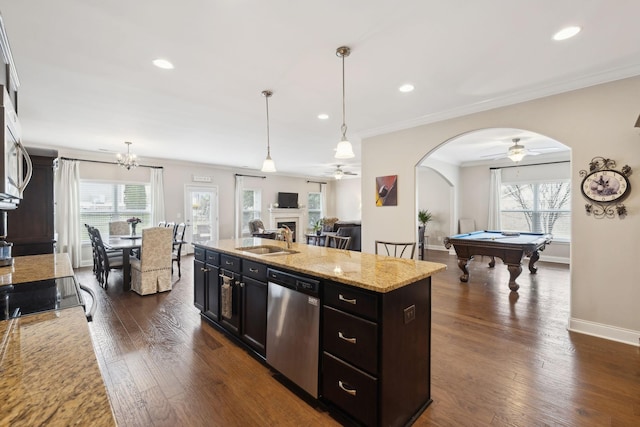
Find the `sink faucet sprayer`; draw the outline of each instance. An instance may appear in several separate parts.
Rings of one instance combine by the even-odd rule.
[[[283,224],[281,229],[280,230],[280,231],[283,236],[285,242],[288,249],[291,249],[292,245],[293,236],[292,235],[292,231],[288,226]]]

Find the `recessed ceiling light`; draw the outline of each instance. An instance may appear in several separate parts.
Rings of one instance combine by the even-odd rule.
[[[559,41],[568,39],[575,36],[576,35],[581,31],[581,27],[577,26],[570,26],[565,28],[564,28],[553,35],[553,40]]]
[[[405,93],[411,92],[414,90],[414,86],[411,84],[403,84],[403,85],[399,87],[399,91]]]
[[[158,67],[164,69],[173,69],[174,67],[174,65],[170,62],[168,60],[162,59],[155,59],[154,61],[153,59],[153,64]]]
[[[323,120],[327,120],[329,117],[329,115],[324,113],[322,113],[318,115],[318,119]]]

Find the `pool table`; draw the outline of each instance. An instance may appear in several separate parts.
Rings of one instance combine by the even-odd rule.
[[[509,287],[512,291],[517,291],[520,287],[515,281],[522,271],[521,261],[524,256],[530,257],[529,270],[533,275],[538,271],[533,265],[539,260],[539,254],[552,240],[552,234],[513,232],[488,231],[477,231],[469,233],[456,235],[444,239],[444,245],[448,249],[453,245],[458,258],[458,265],[463,273],[460,277],[461,282],[467,282],[469,278],[468,263],[476,255],[486,255],[492,257],[488,267],[494,268],[495,264],[495,257],[501,258],[508,268],[510,274]]]

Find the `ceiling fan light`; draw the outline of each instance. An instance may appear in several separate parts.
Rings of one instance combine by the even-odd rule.
[[[349,141],[343,138],[337,145],[335,156],[336,159],[349,159],[355,157],[353,150],[352,145]]]
[[[341,169],[337,169],[334,173],[334,178],[337,180],[341,180],[343,178],[344,174],[344,173]]]
[[[266,159],[264,160],[263,165],[261,169],[262,172],[276,172],[275,162],[273,161],[269,155],[268,155]]]
[[[523,146],[517,144],[509,148],[508,152],[507,157],[514,162],[518,162],[520,161],[524,158],[526,154],[525,149]]]

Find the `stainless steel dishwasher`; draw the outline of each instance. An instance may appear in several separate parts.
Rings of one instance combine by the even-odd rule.
[[[319,323],[320,310],[319,289],[319,281],[268,268],[268,302],[266,352],[266,360],[268,364],[316,399],[318,396]]]

